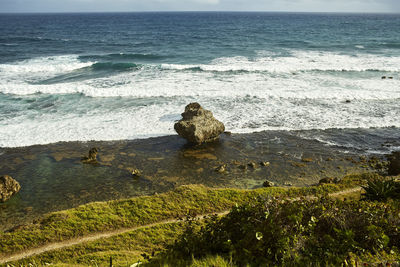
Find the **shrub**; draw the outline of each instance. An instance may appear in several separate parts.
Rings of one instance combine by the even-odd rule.
[[[400,199],[400,183],[399,183],[392,179],[376,178],[368,180],[368,181],[366,186],[362,186],[366,193],[363,193],[363,200],[380,201],[385,201],[391,198],[394,199]]]
[[[343,202],[326,199],[291,201],[273,198],[264,199],[259,198],[252,203],[234,207],[229,214],[221,218],[214,216],[207,218],[204,223],[193,220],[189,220],[182,235],[169,250],[168,255],[189,259],[193,257],[200,258],[209,255],[224,255],[226,259],[232,259],[235,264],[242,266],[249,264],[253,266],[280,265],[304,265],[312,263],[323,265],[328,264],[339,265],[345,261],[350,254],[360,255],[396,251],[400,243],[400,220],[398,203],[363,202]]]

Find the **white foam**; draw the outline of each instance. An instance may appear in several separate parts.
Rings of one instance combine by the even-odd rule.
[[[217,58],[209,64],[192,65],[170,64],[162,64],[163,69],[180,70],[198,68],[204,71],[214,71],[219,72],[238,71],[284,73],[288,73],[317,70],[322,71],[364,71],[371,70],[400,72],[400,57],[386,57],[378,55],[373,55],[363,54],[353,55],[339,54],[330,52],[298,51],[292,51],[290,56],[285,57],[267,56],[258,57],[252,60],[245,57]]]
[[[198,66],[179,65],[147,66],[139,70],[96,79],[44,85],[31,83],[89,66],[94,62],[83,63],[74,55],[55,57],[40,58],[12,64],[0,65],[0,92],[17,95],[28,95],[40,92],[46,94],[66,94],[81,93],[92,98],[83,97],[78,101],[65,104],[60,97],[63,107],[56,107],[55,113],[45,113],[38,109],[28,112],[26,106],[13,118],[0,118],[0,146],[21,146],[50,143],[60,141],[73,141],[130,139],[174,134],[173,124],[186,104],[193,101],[199,101],[204,107],[213,111],[217,118],[224,122],[229,131],[245,133],[266,130],[290,130],[340,128],[400,127],[398,103],[400,96],[400,81],[394,73],[394,80],[381,80],[379,71],[366,74],[354,74],[306,71],[316,69],[321,70],[343,69],[360,71],[368,69],[398,70],[400,66],[399,58],[373,55],[357,56],[342,55],[324,52],[306,52],[292,51],[293,57],[281,57],[265,54],[253,60],[241,57],[220,58],[201,66],[208,72],[184,71],[180,70]],[[221,70],[249,70],[244,73],[217,73]],[[147,105],[137,104],[143,98]],[[89,101],[94,105],[85,109]],[[344,102],[351,99],[351,103]]]
[[[0,147],[13,147],[26,146],[34,144],[46,144],[61,141],[74,141],[130,139],[164,135],[168,133],[172,132],[173,121],[166,120],[160,121],[159,115],[171,112],[173,108],[166,105],[161,105],[144,108],[138,107],[128,108],[124,111],[110,112],[104,112],[100,111],[90,112],[84,115],[71,113],[63,116],[56,114],[48,114],[23,116],[16,119],[10,119],[3,122],[0,128]]]
[[[83,62],[79,61],[78,56],[74,55],[65,55],[61,56],[57,56],[43,57],[26,60],[18,62],[11,64],[0,64],[0,77],[3,83],[5,82],[10,83],[26,84],[28,82],[32,82],[39,81],[44,79],[53,77],[58,74],[68,73],[68,72],[85,67],[90,66],[94,63],[92,62]]]

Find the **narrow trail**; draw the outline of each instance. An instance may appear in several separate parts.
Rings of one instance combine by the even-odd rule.
[[[126,233],[133,231],[152,227],[170,223],[175,223],[181,221],[181,219],[171,219],[145,225],[126,228],[105,232],[97,233],[90,235],[59,242],[47,244],[41,247],[36,248],[27,250],[11,255],[5,256],[2,258],[0,258],[0,264],[4,264],[8,262],[16,261],[24,258],[29,257],[53,250],[60,249],[84,243],[98,240],[102,238],[107,238]],[[352,193],[356,192],[361,190],[361,187],[356,187],[329,194],[330,197],[335,197]],[[229,210],[228,210],[217,213],[210,213],[196,216],[195,218],[199,219],[203,219],[207,216],[217,214],[215,215],[222,216],[228,214]],[[313,196],[307,196],[306,198],[311,200],[318,198]],[[301,198],[294,198],[292,200],[298,200]]]
[[[181,221],[183,219],[171,219],[145,225],[126,228],[105,232],[97,233],[89,235],[82,237],[71,239],[64,241],[52,243],[47,244],[41,247],[31,249],[1,258],[0,261],[0,265],[8,262],[15,261],[28,257],[40,254],[46,252],[54,250],[81,244],[84,243],[98,240],[102,238],[107,238],[122,234],[133,231],[158,226],[163,224],[174,223]],[[207,216],[217,214],[215,215],[221,216],[225,215],[230,211],[221,211],[223,212],[199,215],[194,218],[199,219],[203,219]]]

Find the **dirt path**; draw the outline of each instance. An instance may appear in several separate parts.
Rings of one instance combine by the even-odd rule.
[[[0,265],[8,262],[15,261],[50,251],[80,244],[101,239],[102,238],[107,238],[118,235],[137,230],[146,228],[150,228],[156,226],[169,223],[174,223],[180,221],[180,219],[170,219],[154,223],[145,225],[105,232],[92,234],[87,236],[72,239],[65,241],[57,242],[48,244],[41,247],[36,248],[17,253],[12,255],[6,256],[0,259]],[[347,194],[356,192],[361,190],[361,187],[354,188],[348,189],[345,190],[329,194],[329,196],[334,197]],[[229,211],[228,210],[217,213],[212,213],[196,216],[196,218],[201,219],[209,215],[216,214],[220,216],[226,215]],[[315,199],[318,197],[310,196],[306,199]],[[295,198],[292,200],[296,200],[300,198]]]
[[[352,188],[337,192],[333,193],[330,193],[329,196],[332,197],[337,197],[342,195],[346,195],[352,193],[358,192],[362,190],[362,188],[360,187],[354,187],[356,188]]]
[[[120,229],[112,231],[97,233],[90,235],[82,237],[72,239],[64,241],[47,244],[41,247],[36,248],[27,250],[22,252],[4,257],[0,259],[0,265],[8,262],[15,261],[28,257],[36,255],[53,250],[59,249],[76,245],[87,242],[94,241],[98,240],[102,238],[107,238],[118,235],[137,230],[146,228],[150,228],[155,226],[182,221],[181,219],[170,219],[155,223],[146,225]],[[196,216],[197,219],[204,219],[204,217],[215,214],[222,216],[228,213],[230,211],[225,211],[217,213],[212,213]]]

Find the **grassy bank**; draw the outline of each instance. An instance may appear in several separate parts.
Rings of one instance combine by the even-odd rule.
[[[322,195],[350,188],[362,184],[371,174],[347,176],[339,183],[300,188],[261,188],[253,190],[225,189],[212,189],[197,185],[183,186],[167,193],[116,201],[93,203],[72,209],[49,214],[39,221],[33,224],[16,228],[10,232],[0,234],[0,257],[52,243],[101,232],[150,224],[172,218],[223,211],[235,206],[253,202],[260,197],[273,197],[290,198],[313,195]],[[182,228],[179,223],[175,223],[136,231],[111,238],[44,253],[38,256],[21,261],[20,263],[34,262],[39,263],[49,262],[54,263],[83,264],[98,264],[107,262],[112,255],[119,265],[145,258],[140,253],[149,253],[158,252],[174,239],[176,239]]]

